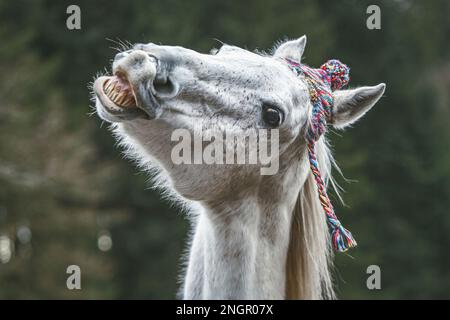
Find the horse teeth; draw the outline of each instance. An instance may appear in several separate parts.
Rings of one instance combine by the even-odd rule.
[[[134,97],[129,86],[129,84],[125,84],[114,78],[106,80],[103,86],[103,90],[106,96],[115,104],[120,107],[130,107],[135,106],[136,102]]]
[[[103,89],[106,94],[108,93],[109,89],[108,89],[110,85],[110,81],[108,80],[107,79],[103,86]]]
[[[132,106],[133,104],[132,96],[131,98],[129,95],[125,95],[121,103],[124,106]]]
[[[123,95],[123,93],[119,95],[117,100],[119,105],[123,105],[123,103],[126,97]]]
[[[108,96],[111,95],[112,91],[113,91],[112,88],[113,90],[113,85],[111,84],[109,84],[106,89],[105,92]]]
[[[128,106],[130,106],[134,105],[134,99],[131,97],[129,97],[126,102]]]

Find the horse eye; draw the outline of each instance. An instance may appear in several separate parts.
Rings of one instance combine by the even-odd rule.
[[[284,119],[284,115],[282,111],[278,108],[274,106],[270,105],[267,105],[263,106],[263,112],[262,116],[265,123],[271,127],[277,127],[281,125]]]

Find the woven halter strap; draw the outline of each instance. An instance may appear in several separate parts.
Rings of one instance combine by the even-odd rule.
[[[330,229],[333,248],[340,252],[344,252],[357,245],[351,233],[346,229],[342,225],[335,214],[334,209],[328,196],[325,183],[321,175],[320,170],[315,151],[315,144],[326,131],[327,123],[332,119],[332,109],[334,104],[332,91],[339,89],[348,84],[350,79],[349,74],[349,68],[344,64],[337,60],[330,60],[324,64],[319,69],[315,69],[288,59],[285,59],[289,66],[297,76],[303,76],[307,84],[312,105],[312,115],[307,129],[305,135],[307,146],[310,167],[316,182],[320,202],[326,215],[327,223]]]

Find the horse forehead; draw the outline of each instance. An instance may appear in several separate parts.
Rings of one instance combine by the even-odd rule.
[[[213,62],[221,61],[229,64],[254,67],[266,68],[277,64],[271,57],[262,55],[234,46],[225,45],[221,48],[219,53],[215,55],[201,53],[191,49],[180,46],[174,46],[158,45],[151,43],[139,47],[157,55],[169,57],[180,62],[186,61],[187,62],[192,62],[192,60],[199,62],[203,61],[206,62],[210,61]]]
[[[205,69],[212,68],[211,72],[221,75],[225,78],[229,75],[233,79],[237,77],[244,79],[251,79],[254,83],[258,83],[262,86],[270,83],[271,86],[276,85],[276,83],[289,81],[290,70],[281,64],[280,62],[269,56],[262,56],[258,54],[241,49],[231,51],[221,52],[215,55],[207,55],[206,59],[212,63],[204,63]]]
[[[244,69],[245,71],[245,67],[271,70],[278,63],[272,58],[267,56],[263,56],[241,49],[243,50],[237,50],[229,51],[212,56],[213,59],[221,61],[225,63],[229,63],[237,66]]]
[[[150,42],[149,44],[143,45],[139,49],[147,51],[170,62],[174,65],[183,65],[192,71],[202,74],[206,74],[210,77],[218,76],[224,81],[229,76],[234,79],[237,78],[251,80],[254,85],[259,85],[261,88],[266,87],[276,88],[284,94],[291,90],[292,85],[296,82],[294,74],[287,66],[270,56],[266,55],[262,55],[234,46],[224,45],[220,50],[220,52],[214,55],[201,53],[194,50],[178,46],[157,45]]]

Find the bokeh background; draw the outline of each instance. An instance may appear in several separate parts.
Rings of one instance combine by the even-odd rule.
[[[250,49],[270,49],[276,40],[307,35],[309,40],[303,61],[316,67],[333,56],[351,65],[353,86],[387,82],[386,95],[363,120],[346,132],[330,135],[337,160],[350,183],[338,177],[345,190],[346,208],[334,200],[339,214],[358,239],[359,247],[348,255],[338,255],[336,262],[336,284],[339,297],[344,299],[450,298],[450,102],[450,2],[446,0],[358,1],[290,1],[268,0],[232,1],[215,0],[205,1],[142,0],[134,1],[2,1],[0,5],[0,299],[140,298],[145,299],[174,298],[188,224],[184,216],[149,187],[148,178],[122,157],[107,129],[95,115],[91,116],[88,84],[96,73],[109,67],[117,44],[107,39],[180,45],[204,52],[220,44],[214,39]],[[80,265],[82,273],[82,291],[66,289],[66,267],[72,264]],[[68,31],[66,9],[72,3],[81,7],[81,30]],[[368,30],[366,9],[372,3],[381,7],[381,30]],[[368,290],[366,268],[373,263],[381,268],[381,290]]]

